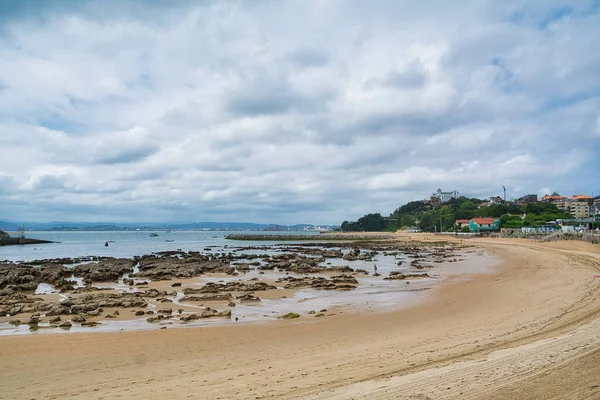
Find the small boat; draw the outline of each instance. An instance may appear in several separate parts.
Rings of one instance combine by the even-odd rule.
[[[160,236],[156,233],[152,232],[151,234],[150,232],[150,237],[156,237]]]
[[[165,242],[174,242],[174,240],[172,239],[168,239],[170,240],[165,240]]]
[[[104,246],[107,247],[109,246],[109,243],[107,242],[105,242]]]

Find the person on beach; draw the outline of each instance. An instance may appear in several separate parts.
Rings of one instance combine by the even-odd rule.
[[[377,267],[375,263],[374,266],[374,274],[377,274]]]

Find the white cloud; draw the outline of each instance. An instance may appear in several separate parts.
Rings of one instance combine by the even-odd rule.
[[[6,13],[0,38],[0,199],[9,205],[0,218],[24,219],[223,220],[336,223],[371,211],[390,212],[404,201],[423,198],[438,187],[455,188],[468,195],[488,197],[504,184],[518,195],[549,187],[564,192],[589,192],[597,182],[588,171],[600,168],[600,81],[596,78],[600,65],[600,16],[585,1],[507,2],[470,1],[452,4],[384,0],[373,5],[356,1],[289,1],[277,2],[187,3],[141,7],[125,0],[108,9],[91,2],[42,7],[34,13]]]

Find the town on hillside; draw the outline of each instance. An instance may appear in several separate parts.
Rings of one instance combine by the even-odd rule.
[[[377,214],[368,214],[352,222],[344,221],[339,228],[343,231],[392,231],[404,229],[408,232],[435,232],[470,233],[501,232],[511,234],[546,234],[558,231],[565,233],[600,232],[600,196],[591,196],[579,194],[564,196],[557,193],[547,194],[540,198],[537,194],[529,194],[516,199],[507,200],[505,188],[503,196],[492,196],[486,199],[462,197],[457,190],[447,191],[438,190],[425,200],[410,202],[398,208],[387,217]]]

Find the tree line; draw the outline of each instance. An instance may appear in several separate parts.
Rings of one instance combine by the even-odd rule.
[[[509,203],[494,204],[479,208],[477,207],[484,201],[476,198],[466,198],[462,197],[458,199],[453,199],[438,207],[434,207],[429,203],[421,201],[413,201],[401,206],[389,215],[385,217],[378,213],[371,213],[364,216],[355,221],[344,221],[341,225],[341,231],[394,231],[412,226],[418,226],[421,230],[432,232],[441,230],[446,231],[455,230],[455,221],[461,219],[469,220],[478,217],[501,218],[501,227],[512,228],[518,228],[543,224],[558,219],[567,219],[571,218],[570,214],[564,212],[551,203],[529,203],[519,206]],[[521,218],[522,214],[526,214],[525,219]]]

